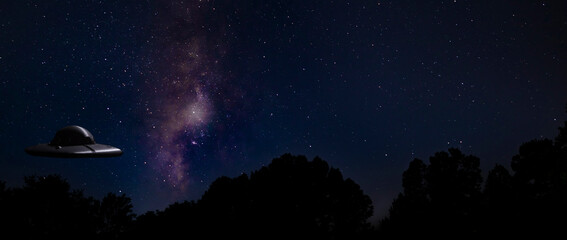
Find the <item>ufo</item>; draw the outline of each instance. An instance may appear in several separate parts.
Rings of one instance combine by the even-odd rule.
[[[31,155],[36,156],[66,158],[78,158],[111,157],[116,157],[122,155],[123,151],[118,148],[112,146],[101,144],[97,144],[94,140],[93,135],[85,128],[78,126],[68,126],[58,130],[50,143],[36,145],[25,148],[25,152]]]

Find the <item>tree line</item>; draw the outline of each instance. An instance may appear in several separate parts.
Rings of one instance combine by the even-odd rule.
[[[328,163],[319,158],[309,161],[303,156],[284,154],[259,170],[233,178],[221,177],[215,180],[199,200],[172,204],[162,211],[150,211],[138,216],[133,215],[131,199],[123,195],[117,195],[110,193],[101,200],[83,196],[82,191],[72,190],[66,180],[57,175],[25,177],[23,188],[6,188],[5,182],[0,182],[0,232],[6,236],[17,236],[24,239],[39,238],[122,239],[160,238],[187,236],[198,238],[208,238],[287,239],[299,236],[318,238],[353,238],[362,237],[371,232],[372,227],[368,220],[373,211],[371,200],[353,180],[344,178],[338,169],[329,167]]]
[[[479,158],[472,155],[466,155],[454,148],[433,154],[427,162],[415,158],[402,176],[403,191],[394,199],[387,216],[374,226],[369,221],[373,211],[372,201],[352,179],[344,178],[340,170],[329,166],[327,162],[317,157],[310,161],[303,156],[285,154],[258,170],[234,178],[222,177],[215,180],[199,200],[173,203],[163,210],[149,211],[138,216],[133,213],[131,199],[124,195],[109,193],[100,200],[85,196],[81,190],[72,190],[66,180],[57,175],[25,177],[23,188],[7,188],[5,182],[0,182],[0,232],[5,236],[17,236],[22,239],[53,238],[116,239],[164,238],[169,237],[210,238],[285,239],[293,238],[336,239],[380,239],[408,237],[448,237],[481,238],[499,236],[511,237],[560,234],[567,224],[567,134],[567,121],[555,139],[537,139],[522,144],[517,155],[512,158],[509,168],[497,164],[483,180]]]
[[[517,237],[536,236],[558,236],[567,225],[567,161],[567,120],[555,139],[535,139],[520,145],[518,154],[513,157],[510,164],[511,172],[505,166],[497,165],[489,171],[484,184],[479,165],[479,159],[471,155],[465,155],[457,149],[451,149],[447,152],[439,152],[429,158],[429,165],[419,159],[414,159],[402,176],[403,191],[394,200],[389,210],[389,216],[382,220],[379,225],[380,236],[401,236],[405,237],[418,236],[443,236],[447,237],[464,236],[475,238],[497,236]]]

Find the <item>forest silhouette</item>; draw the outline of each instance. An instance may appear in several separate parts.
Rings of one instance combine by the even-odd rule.
[[[305,157],[285,154],[258,170],[232,178],[219,176],[199,200],[173,203],[163,210],[151,211],[137,216],[133,213],[131,199],[124,195],[109,193],[100,200],[84,196],[82,191],[72,189],[65,179],[58,175],[24,177],[24,186],[10,189],[0,180],[0,230],[3,237],[16,236],[20,239],[68,238],[93,239],[141,239],[186,236],[194,238],[283,239],[297,238],[326,239],[380,239],[414,237],[470,238],[536,236],[560,236],[567,223],[567,120],[555,139],[537,139],[522,144],[517,155],[512,158],[508,168],[499,164],[489,171],[485,181],[481,171],[479,158],[472,155],[466,155],[454,148],[433,154],[427,163],[419,159],[414,159],[402,176],[403,191],[393,200],[388,216],[373,226],[369,221],[373,211],[372,201],[352,179],[343,177],[340,170],[330,167],[328,163],[317,157],[310,161]]]

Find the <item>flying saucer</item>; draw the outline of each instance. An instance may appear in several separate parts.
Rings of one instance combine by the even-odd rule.
[[[58,130],[50,143],[37,145],[28,147],[25,150],[28,154],[36,156],[68,158],[82,158],[105,157],[114,157],[122,155],[123,151],[118,148],[107,145],[95,143],[93,136],[88,130],[79,126],[68,126]]]

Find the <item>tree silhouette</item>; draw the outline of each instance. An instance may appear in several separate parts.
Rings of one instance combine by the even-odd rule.
[[[523,233],[536,233],[541,232],[554,233],[558,233],[567,223],[564,217],[567,213],[567,207],[565,203],[567,202],[567,158],[566,149],[563,144],[546,139],[541,140],[535,140],[522,144],[519,149],[519,154],[513,157],[511,166],[514,171],[512,181],[515,197],[514,202],[522,209],[515,214],[515,218],[522,220],[517,222],[517,227],[521,229]],[[559,141],[565,133],[565,128],[560,128]]]
[[[133,207],[129,198],[124,195],[118,196],[113,193],[108,193],[99,204],[98,200],[95,204],[95,210],[96,218],[98,221],[97,235],[98,235],[105,239],[117,239],[129,228],[132,223],[135,216],[132,211]]]
[[[170,205],[162,211],[149,211],[137,217],[129,231],[126,235],[128,239],[165,239],[183,236],[182,234],[190,234],[195,237],[198,238],[202,236],[204,238],[205,227],[210,228],[206,226],[203,221],[203,213],[198,212],[194,202],[185,201],[181,203],[174,203]],[[218,228],[215,232],[220,230]]]
[[[206,236],[211,239],[224,237],[237,238],[243,237],[255,239],[280,239],[314,237],[318,239],[355,239],[368,233],[371,227],[367,220],[372,215],[372,207],[370,198],[362,192],[359,186],[350,179],[344,179],[338,169],[330,168],[326,162],[317,157],[311,162],[304,157],[287,154],[275,159],[269,165],[251,173],[250,177],[244,174],[235,178],[221,177],[214,181],[199,201],[173,204],[163,211],[149,212],[139,217],[133,232],[145,236],[153,236],[163,233],[174,235],[188,231],[194,236]],[[144,226],[157,226],[148,229]]]
[[[503,165],[496,164],[494,168],[490,170],[487,177],[483,194],[484,194],[483,208],[482,210],[481,229],[482,235],[487,236],[497,234],[510,234],[517,225],[515,215],[515,211],[518,206],[515,201],[514,190],[512,184],[512,177],[507,169]]]
[[[407,232],[408,227],[412,227],[412,232],[416,235],[425,231],[426,231],[424,222],[430,214],[429,199],[426,187],[425,177],[427,170],[427,166],[419,159],[414,159],[410,164],[408,169],[403,173],[402,182],[403,190],[393,202],[391,207],[389,210],[389,217],[381,221],[381,228],[388,234],[394,234],[407,235],[408,231]]]
[[[567,152],[567,120],[563,127],[559,127],[559,133],[555,140],[545,139],[537,139],[522,144],[519,148],[519,153],[513,157],[510,165],[514,174],[510,174],[503,166],[497,165],[489,174],[484,191],[485,199],[485,232],[504,234],[511,236],[539,235],[546,234],[552,236],[559,233],[567,225],[567,221],[564,217],[567,213]]]
[[[107,195],[101,202],[92,198],[84,197],[82,191],[71,191],[70,186],[67,181],[63,179],[58,175],[50,175],[42,177],[36,176],[25,177],[23,188],[6,189],[4,184],[0,184],[0,221],[1,232],[6,236],[16,236],[23,239],[61,238],[66,239],[74,238],[87,239],[106,239],[117,238],[133,219],[132,208],[129,198],[112,194]]]
[[[380,234],[388,236],[437,236],[442,235],[488,237],[502,236],[515,237],[531,236],[536,234],[552,236],[562,233],[562,229],[567,225],[567,188],[567,120],[554,141],[547,139],[539,139],[526,142],[519,147],[519,153],[513,157],[510,165],[513,172],[511,173],[503,165],[497,165],[489,171],[483,192],[480,188],[482,181],[478,158],[471,156],[464,156],[458,149],[449,149],[449,152],[440,152],[431,157],[428,167],[419,159],[413,160],[403,175],[403,184],[404,191],[395,198],[389,211],[389,216],[380,222]]]
[[[428,167],[419,158],[412,161],[408,169],[404,173],[402,183],[404,190],[394,201],[389,211],[389,216],[381,221],[381,233],[390,236],[449,236],[457,233],[461,234],[474,235],[478,230],[477,220],[480,207],[482,177],[478,158],[471,155],[465,156],[457,149],[452,148],[447,152],[439,152],[430,158]]]
[[[58,175],[50,175],[43,177],[33,176],[24,178],[25,184],[23,188],[13,190],[7,206],[9,210],[6,221],[8,224],[7,230],[17,232],[25,238],[69,238],[85,232],[89,232],[88,226],[91,226],[89,216],[85,211],[80,211],[87,207],[88,202],[78,201],[82,196],[82,192],[71,192],[69,184]]]
[[[457,149],[449,149],[449,154],[445,152],[436,153],[435,156],[430,158],[430,164],[425,178],[427,183],[432,210],[436,217],[431,222],[447,228],[446,232],[456,232],[469,235],[477,231],[476,220],[479,207],[479,202],[481,195],[481,185],[482,181],[479,158],[471,155],[465,156]]]

